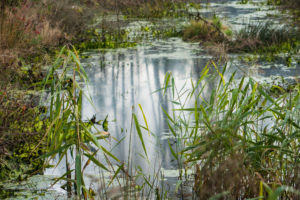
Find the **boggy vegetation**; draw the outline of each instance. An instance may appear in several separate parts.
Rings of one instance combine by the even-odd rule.
[[[183,35],[183,40],[188,41],[192,41],[213,42],[222,42],[227,41],[232,34],[232,32],[229,28],[222,24],[219,18],[215,15],[212,19],[213,20],[207,20],[205,19],[200,17],[200,14],[197,19],[184,28]]]
[[[238,32],[236,36],[236,39],[229,44],[229,52],[255,52],[268,53],[289,52],[299,47],[298,43],[299,43],[299,35],[297,30],[287,25],[279,27],[275,25],[270,22],[266,22],[268,23],[250,24]]]
[[[166,112],[170,134],[176,142],[169,145],[173,156],[177,161],[180,173],[178,185],[183,184],[185,180],[191,181],[190,177],[186,177],[184,171],[190,169],[194,170],[194,178],[191,187],[194,191],[191,195],[199,199],[234,199],[255,198],[275,200],[279,198],[288,199],[297,199],[299,194],[298,159],[299,155],[298,144],[300,126],[299,121],[300,89],[298,84],[288,93],[284,93],[275,98],[269,95],[269,91],[250,78],[245,77],[240,80],[235,80],[235,73],[226,79],[226,66],[222,71],[212,62],[203,69],[200,78],[188,92],[183,89],[178,90],[175,79],[168,73],[165,79],[164,94],[168,93],[175,107],[172,114]],[[81,117],[81,104],[84,94],[80,86],[79,80],[86,82],[87,78],[75,51],[63,47],[44,81],[45,86],[50,93],[50,118],[43,123],[39,122],[34,126],[37,131],[41,129],[45,130],[39,144],[46,143],[48,148],[46,153],[40,158],[53,158],[59,154],[58,164],[64,160],[67,172],[54,182],[65,181],[64,185],[70,197],[94,198],[95,190],[84,183],[84,172],[87,166],[93,163],[101,169],[114,173],[108,185],[100,193],[102,198],[108,197],[111,183],[122,175],[126,184],[120,184],[119,188],[121,196],[129,198],[150,197],[161,199],[168,199],[168,193],[161,191],[156,181],[158,172],[149,178],[144,175],[142,170],[133,176],[128,171],[131,163],[122,163],[99,143],[97,139],[104,139],[108,136],[107,129],[107,119],[98,121],[94,119],[83,121]],[[135,126],[146,157],[148,152],[144,145],[142,129],[149,131],[148,127],[140,125],[134,113],[132,122]],[[96,152],[102,152],[106,158],[106,164],[96,159]],[[209,96],[205,92],[210,82],[215,84]],[[114,169],[108,157],[116,161],[118,168]],[[75,159],[75,168],[71,169],[70,162]],[[34,151],[40,146],[31,146],[29,151]],[[212,69],[217,72],[216,76],[209,75]],[[183,92],[187,94],[186,99],[181,99]],[[193,103],[194,107],[187,107],[189,101]],[[137,176],[142,177],[137,184],[135,180]],[[99,130],[96,125],[102,125],[103,131]],[[97,129],[96,133],[91,131],[92,126]],[[56,69],[62,69],[61,73],[57,74]],[[146,116],[143,116],[146,124]]]
[[[93,198],[94,190],[86,186],[83,179],[85,168],[92,162],[103,170],[114,171],[110,183],[122,173],[125,177],[126,187],[120,185],[119,189],[126,198],[138,198],[136,192],[141,193],[147,191],[147,198],[153,194],[158,199],[167,198],[166,193],[153,183],[140,170],[138,175],[143,178],[141,183],[137,184],[132,176],[128,174],[129,164],[119,163],[118,159],[99,144],[98,140],[107,137],[107,118],[97,123],[94,118],[86,122],[82,121],[80,110],[83,93],[75,76],[80,76],[83,81],[87,78],[81,65],[76,51],[64,48],[60,51],[47,76],[41,70],[39,62],[46,63],[52,59],[44,53],[65,43],[74,42],[78,48],[121,47],[108,40],[126,41],[126,32],[117,32],[114,36],[108,35],[104,39],[92,30],[92,35],[86,34],[87,21],[94,12],[86,12],[91,5],[103,5],[102,9],[107,12],[112,9],[136,16],[150,17],[180,16],[171,9],[163,13],[163,8],[180,8],[180,4],[168,2],[162,6],[158,0],[144,3],[133,1],[115,1],[88,1],[84,4],[73,4],[69,1],[52,1],[48,0],[33,5],[33,1],[2,1],[0,25],[1,78],[0,95],[0,152],[1,178],[12,176],[22,180],[24,170],[31,174],[40,170],[46,157],[53,157],[59,154],[59,162],[65,159],[66,173],[56,181],[66,181],[65,187],[69,194],[84,198]],[[201,79],[194,84],[188,96],[195,106],[190,108],[182,105],[172,113],[167,113],[170,133],[176,141],[175,146],[170,145],[170,149],[180,168],[180,179],[184,178],[183,169],[194,169],[193,194],[198,199],[218,198],[225,199],[242,199],[246,198],[267,199],[299,199],[299,147],[299,84],[287,93],[283,92],[275,98],[269,95],[268,91],[252,79],[244,78],[236,81],[233,73],[229,80],[225,80],[225,69],[219,75],[219,82],[208,97],[203,93],[207,85],[205,81],[210,79],[208,66],[201,73]],[[290,41],[297,37],[294,31],[274,29],[270,26],[249,26],[237,35],[236,42],[230,43],[232,32],[221,24],[217,17],[211,20],[194,21],[183,33],[185,40],[227,41],[232,49],[244,52],[262,49],[267,45],[275,46],[282,43],[289,49]],[[46,76],[44,82],[51,95],[49,119],[45,120],[39,114],[45,112],[44,108],[32,103],[35,95],[21,93],[17,95],[16,89],[41,89],[41,80]],[[165,92],[170,89],[176,107],[180,105],[179,98],[182,94],[178,91],[172,78],[167,73]],[[117,171],[96,159],[95,154],[100,151],[104,154],[108,165],[108,156],[118,163]],[[146,155],[141,129],[149,129],[140,125],[134,113],[131,118]],[[95,124],[102,125],[103,131],[98,131],[95,135],[91,130]],[[91,41],[95,36],[99,43],[85,43],[83,38],[88,37]],[[75,159],[75,169],[70,168],[69,161]],[[19,162],[27,166],[20,172],[14,171],[22,167]],[[61,76],[56,74],[55,69],[63,69]],[[183,183],[181,179],[178,183],[179,187]],[[219,68],[213,68],[219,73]],[[14,161],[7,164],[7,160]],[[150,189],[144,190],[147,185]],[[158,179],[156,173],[154,180]],[[58,15],[52,15],[53,11]]]
[[[40,159],[36,159],[42,151],[43,147],[37,148],[35,152],[32,152],[37,143],[41,138],[41,134],[46,126],[43,121],[39,116],[45,109],[39,106],[39,91],[41,88],[41,81],[45,75],[45,70],[40,66],[50,64],[52,55],[56,48],[65,43],[78,40],[81,36],[87,26],[86,20],[90,18],[90,12],[83,12],[85,7],[78,7],[70,1],[55,1],[49,0],[45,1],[15,0],[5,0],[0,2],[0,108],[0,136],[1,156],[0,160],[1,166],[1,179],[14,178],[23,178],[23,172],[27,172],[30,174],[41,169],[43,161]]]
[[[201,18],[197,21],[193,21],[183,29],[183,39],[186,41],[200,42],[210,49],[218,49],[217,47],[222,46],[222,52],[220,50],[219,53],[257,53],[263,56],[268,54],[273,57],[279,53],[288,53],[291,55],[295,54],[299,48],[299,30],[287,25],[283,26],[274,25],[272,22],[249,24],[244,28],[234,34],[230,29],[230,28],[222,24],[219,18],[215,16],[212,20],[208,20]]]
[[[157,178],[155,174],[149,178],[144,174],[142,169],[133,169],[137,172],[132,173],[131,158],[131,148],[129,148],[129,155],[127,163],[122,162],[114,155],[103,146],[100,140],[104,140],[110,136],[108,129],[108,117],[102,120],[97,120],[95,115],[91,119],[84,121],[82,118],[82,103],[83,97],[93,105],[88,93],[84,92],[81,87],[82,83],[87,83],[88,78],[80,62],[78,54],[74,48],[63,47],[55,60],[43,82],[45,88],[49,95],[48,100],[50,101],[49,112],[49,118],[46,119],[47,125],[46,130],[43,135],[43,138],[35,148],[38,148],[45,141],[47,149],[45,153],[41,157],[46,159],[45,166],[47,166],[54,158],[58,157],[57,162],[53,163],[57,166],[64,161],[66,172],[60,177],[55,179],[54,184],[58,182],[65,182],[62,186],[68,193],[68,197],[80,199],[94,199],[96,194],[98,198],[120,198],[137,199],[141,197],[151,198],[155,196],[160,199],[160,192],[158,188],[155,194]],[[85,171],[88,166],[92,164],[101,170],[111,173],[110,181],[106,181],[104,177],[98,181],[101,188],[95,188],[85,184]],[[132,117],[131,126],[135,125],[137,134],[144,150],[144,154],[147,158],[147,151],[145,147],[140,124],[135,114],[133,112]],[[142,177],[142,183],[137,185],[136,181],[137,177]],[[98,160],[96,156],[100,154],[104,156],[105,160]],[[131,139],[133,132],[132,127],[129,133]],[[117,180],[117,186],[112,184],[115,179]],[[62,73],[56,73],[59,68]],[[75,160],[75,165],[73,169],[72,164]],[[148,131],[148,128],[142,127]],[[122,140],[117,143],[118,145]],[[113,191],[118,190],[118,192]]]
[[[62,45],[71,43],[79,49],[128,47],[136,45],[136,41],[128,42],[127,32],[119,29],[119,26],[113,27],[109,24],[102,23],[98,28],[100,27],[101,32],[97,32],[94,27],[89,26],[93,23],[93,18],[95,14],[100,15],[104,15],[108,13],[118,15],[122,12],[127,15],[139,16],[151,7],[148,17],[176,16],[177,14],[171,11],[183,5],[181,1],[164,2],[163,7],[160,1],[151,1],[142,3],[138,1],[98,1],[94,0],[84,1],[80,1],[64,0],[60,1],[48,0],[39,1],[31,0],[3,0],[0,4],[0,102],[0,147],[1,155],[0,159],[1,167],[1,179],[14,178],[18,178],[22,179],[24,171],[30,173],[37,172],[41,167],[42,159],[36,159],[43,150],[45,145],[40,145],[39,148],[34,148],[41,139],[41,134],[48,125],[40,115],[44,113],[44,108],[38,106],[38,101],[42,87],[42,81],[46,74],[47,68],[45,69],[41,66],[48,66],[59,52],[57,50]],[[141,8],[139,15],[136,9],[129,9],[134,7]],[[173,34],[172,30],[167,30],[166,34]],[[33,164],[27,169],[29,162]],[[166,12],[161,12],[164,8]],[[21,143],[26,145],[22,147]]]
[[[195,173],[193,189],[196,194],[197,199],[249,199],[253,198],[262,199],[299,199],[299,138],[300,124],[299,119],[300,91],[299,83],[290,93],[284,93],[276,98],[271,97],[266,89],[248,76],[236,81],[234,72],[228,79],[225,79],[226,66],[221,74],[213,62],[202,70],[200,80],[192,84],[193,88],[189,91],[186,99],[180,100],[181,92],[179,92],[171,77],[167,79],[165,88],[169,88],[176,109],[171,113],[166,113],[171,134],[176,138],[176,145],[172,147],[173,156],[183,164],[182,169],[193,168]],[[214,85],[213,89],[208,96],[205,92],[211,81]],[[208,74],[211,68],[219,73],[216,84],[216,77]],[[189,101],[194,106],[187,107]]]
[[[192,189],[192,195],[197,199],[248,199],[252,198],[274,200],[279,199],[296,199],[300,196],[299,187],[299,138],[300,124],[299,120],[300,88],[299,83],[287,93],[283,92],[275,98],[270,95],[270,91],[249,77],[244,77],[237,80],[234,73],[228,78],[226,72],[226,67],[218,68],[213,61],[202,70],[200,79],[192,83],[192,89],[179,89],[170,73],[166,74],[162,91],[170,97],[175,109],[168,114],[164,109],[172,142],[168,141],[172,156],[178,161],[179,175],[178,188],[188,180]],[[119,182],[120,197],[137,199],[143,197],[161,199],[166,199],[174,192],[164,193],[156,182],[158,172],[149,178],[141,170],[135,175],[129,173],[130,163],[122,163],[99,143],[97,139],[104,139],[108,136],[107,129],[107,119],[99,120],[82,121],[80,111],[83,93],[78,80],[85,81],[87,77],[80,63],[77,53],[68,49],[62,49],[56,61],[44,82],[50,91],[50,122],[44,135],[47,140],[49,149],[43,157],[48,157],[52,158],[59,154],[58,164],[65,158],[66,173],[54,182],[63,181],[67,182],[64,186],[70,195],[74,195],[78,197],[93,198],[95,191],[93,187],[88,188],[84,182],[84,169],[93,162],[100,169],[112,172],[112,177],[107,187],[100,191],[101,198],[106,198],[110,193],[110,185],[114,179],[124,176],[125,185]],[[137,131],[137,136],[142,145],[146,160],[147,152],[144,143],[142,130],[149,131],[146,120],[147,116],[143,115],[146,126],[141,125],[134,113],[131,120]],[[106,164],[96,159],[96,152],[105,154]],[[114,169],[108,157],[116,161],[118,168]],[[194,170],[194,179],[186,175],[188,170]],[[208,94],[204,92],[213,83],[212,91]],[[56,69],[63,67],[61,75],[56,75]],[[71,168],[69,162],[75,159],[75,169]],[[102,126],[103,131],[97,128],[97,124]],[[96,133],[91,131],[92,126],[96,128]],[[142,177],[138,182],[134,181],[138,177]],[[179,191],[181,197],[184,191]],[[186,95],[186,99],[181,98]],[[190,107],[186,105],[195,105]]]

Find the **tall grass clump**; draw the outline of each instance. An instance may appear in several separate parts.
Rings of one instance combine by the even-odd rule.
[[[93,199],[95,194],[100,198],[125,198],[130,199],[149,198],[155,194],[155,191],[159,184],[158,177],[159,172],[152,175],[148,175],[144,173],[142,167],[132,165],[133,155],[133,150],[129,147],[128,158],[127,162],[121,161],[100,143],[100,140],[104,140],[111,135],[108,132],[108,122],[107,117],[103,120],[96,121],[96,116],[86,121],[82,120],[82,101],[84,97],[93,107],[93,103],[88,94],[83,91],[82,86],[87,84],[88,78],[81,64],[76,50],[63,47],[44,80],[46,90],[49,94],[49,112],[48,125],[43,137],[47,145],[46,153],[40,157],[47,158],[45,165],[47,166],[51,160],[56,159],[55,166],[57,166],[64,161],[66,171],[63,175],[55,180],[53,184],[64,181],[63,187],[67,190],[69,197],[84,198]],[[140,105],[146,127],[141,125],[135,113],[132,114],[131,127],[129,134],[129,146],[132,146],[132,137],[138,137],[144,152],[139,153],[148,161],[147,151],[143,137],[142,128],[150,133],[144,113]],[[95,185],[99,184],[99,188],[89,187],[85,186],[85,181],[88,177],[85,176],[85,169],[92,164],[99,170],[99,174],[102,178],[98,179]],[[101,173],[104,171],[110,174],[109,181]],[[98,160],[96,156],[100,154],[106,159]],[[117,142],[117,147],[125,138]],[[72,168],[72,162],[76,165]],[[103,126],[100,129],[99,125]]]
[[[286,25],[282,26],[275,25],[270,22],[265,23],[250,24],[238,32],[234,41],[231,42],[231,45],[229,45],[229,51],[236,52],[250,52],[262,50],[268,51],[272,51],[272,49],[275,51],[284,48],[286,49],[285,46],[295,46],[299,39],[298,32],[293,28]]]
[[[173,81],[166,82],[166,87],[175,92],[173,101],[176,107],[172,113],[167,113],[170,132],[180,145],[173,157],[182,156],[182,166],[194,169],[194,175],[193,190],[197,199],[246,199],[250,198],[265,199],[299,199],[299,170],[300,108],[300,88],[298,84],[291,93],[285,93],[277,98],[272,97],[269,91],[249,77],[244,77],[238,80],[235,79],[235,73],[227,77],[225,66],[221,72],[213,62],[202,70],[200,80],[193,82],[190,90],[182,89],[176,94],[177,89]],[[208,74],[213,68],[217,73],[217,77]],[[185,99],[179,98],[183,96],[182,92],[187,94]]]
[[[60,52],[56,60],[45,79],[45,84],[50,87],[49,125],[44,135],[45,140],[47,137],[47,154],[42,157],[48,158],[54,158],[58,156],[57,166],[64,158],[66,167],[66,173],[61,176],[57,181],[62,180],[66,180],[66,187],[69,195],[75,194],[79,197],[83,196],[92,198],[91,191],[85,186],[83,176],[85,168],[92,162],[97,166],[104,170],[109,170],[106,166],[95,158],[95,154],[99,151],[112,158],[119,162],[119,160],[101,145],[98,140],[106,138],[109,134],[105,131],[101,131],[93,125],[100,123],[93,120],[84,123],[81,116],[82,106],[82,98],[85,95],[78,81],[85,83],[87,81],[87,77],[82,67],[75,49],[71,50],[64,47]],[[75,160],[75,168],[71,169],[69,164]],[[95,152],[92,151],[92,144],[96,146],[98,150]],[[96,133],[92,133],[91,129],[93,126],[97,131]],[[58,69],[62,70],[60,74],[56,73]],[[103,127],[105,127],[107,122],[103,121]]]
[[[224,42],[228,40],[228,36],[229,38],[232,34],[229,28],[221,23],[220,19],[216,16],[214,16],[211,20],[207,20],[199,16],[198,15],[199,19],[193,21],[183,29],[183,40],[187,41],[191,41],[212,42]]]

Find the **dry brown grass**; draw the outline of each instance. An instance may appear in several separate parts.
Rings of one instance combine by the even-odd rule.
[[[215,43],[212,45],[208,45],[206,48],[209,54],[213,56],[213,57],[219,59],[220,57],[223,61],[227,61],[228,59],[228,45],[224,42],[220,43]]]
[[[92,16],[91,12],[87,12],[87,8],[73,3],[73,1],[67,0],[58,1],[50,0],[43,0],[38,3],[30,1],[26,1],[18,7],[7,7],[2,15],[0,15],[0,49],[9,49],[20,48],[33,49],[56,46],[64,42],[75,38],[86,30],[89,20]]]
[[[218,28],[215,24],[214,24],[212,20],[207,20],[202,20],[192,21],[188,26],[187,25],[183,31],[183,40],[188,41],[212,42],[216,43],[227,41],[228,39],[224,32],[228,31],[228,27],[220,24]]]
[[[9,58],[24,53],[30,53],[36,51],[45,46],[50,46],[57,45],[59,41],[63,36],[62,32],[58,28],[58,26],[50,26],[50,22],[44,17],[40,16],[35,7],[30,7],[24,4],[21,8],[7,9],[5,10],[5,14],[0,18],[0,49],[4,54],[1,59],[4,64],[3,59]]]
[[[40,35],[42,39],[41,44],[47,46],[53,45],[55,46],[59,44],[59,39],[62,38],[63,38],[63,34],[61,30],[59,29],[58,25],[53,27],[52,28],[49,21],[45,21],[42,25],[40,33]]]
[[[64,44],[81,37],[81,33],[85,31],[91,16],[85,7],[83,7],[68,0],[54,1],[56,0],[44,0],[37,2],[30,0],[26,0],[18,6],[6,6],[0,16],[0,73],[5,72],[6,75],[1,76],[1,81],[15,81],[23,77],[17,78],[13,72],[18,72],[22,66],[19,61],[20,57],[27,62],[32,62],[32,58],[40,57],[38,62],[45,62],[42,55],[47,54],[48,50]]]
[[[233,52],[237,52],[254,51],[263,45],[263,42],[258,38],[248,37],[250,38],[237,38],[233,45],[230,47],[228,51]]]
[[[213,196],[224,192],[228,192],[222,199],[244,199],[250,196],[254,196],[258,193],[259,187],[259,178],[255,176],[254,172],[251,172],[248,168],[244,163],[245,159],[242,155],[231,155],[228,159],[221,161],[210,162],[207,166],[200,168],[198,165],[195,177],[194,189],[197,195],[198,199],[208,199]],[[219,163],[217,165],[213,163]]]

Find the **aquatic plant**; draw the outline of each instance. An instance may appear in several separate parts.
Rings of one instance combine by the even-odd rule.
[[[40,157],[48,159],[45,165],[49,163],[51,159],[57,158],[56,167],[65,159],[66,172],[60,177],[55,180],[53,185],[62,180],[66,182],[63,186],[68,192],[69,197],[76,195],[77,198],[93,198],[97,190],[100,198],[110,198],[115,195],[129,199],[143,197],[149,197],[155,194],[160,195],[161,191],[157,189],[159,171],[151,176],[145,174],[140,166],[132,166],[132,149],[129,147],[128,158],[128,162],[122,162],[108,150],[101,145],[99,140],[109,137],[107,116],[104,120],[97,121],[95,116],[91,119],[87,121],[83,121],[81,114],[83,96],[93,105],[92,101],[87,94],[82,91],[81,84],[87,84],[88,79],[81,64],[76,49],[64,47],[59,53],[55,62],[44,79],[45,88],[48,88],[50,105],[49,106],[49,123],[43,138],[47,140],[47,149],[45,154]],[[105,178],[98,180],[101,188],[87,188],[84,181],[85,177],[84,172],[87,166],[93,163],[100,170],[108,171],[112,176],[108,183]],[[128,137],[130,137],[129,145],[131,146],[132,137],[138,137],[143,149],[144,160],[147,159],[147,151],[143,137],[142,128],[150,133],[147,123],[146,117],[140,104],[140,107],[146,127],[141,125],[135,113],[132,114],[131,127]],[[105,160],[98,161],[95,154],[104,154]],[[115,161],[117,168],[112,166],[111,159]],[[75,162],[75,167],[71,168],[71,162]],[[116,146],[120,144],[124,138],[117,142]],[[99,130],[99,125],[102,125],[103,131]],[[112,184],[114,180],[117,180],[117,185]],[[96,133],[92,132],[92,128],[96,130]],[[111,193],[118,188],[118,192]],[[134,135],[134,127],[136,131],[136,135]]]
[[[120,30],[120,27],[114,27],[116,28],[112,30],[102,29],[102,32],[99,32],[99,30],[89,30],[86,37],[86,41],[80,43],[75,45],[75,46],[81,50],[94,49],[106,48],[109,49],[122,48],[133,47],[137,45],[137,42],[141,40],[141,38],[135,37],[136,38],[131,38],[128,36],[129,32],[125,30]]]
[[[75,193],[79,199],[82,195],[86,197],[92,195],[91,190],[85,187],[83,176],[85,167],[92,162],[97,166],[105,170],[109,170],[93,156],[96,154],[92,151],[90,143],[94,145],[99,149],[95,152],[101,151],[118,162],[119,160],[101,145],[98,140],[106,138],[108,135],[106,126],[107,120],[104,120],[102,124],[105,131],[100,131],[94,125],[100,123],[93,120],[86,122],[83,121],[81,115],[82,98],[84,94],[77,77],[80,81],[87,82],[87,77],[82,67],[77,53],[75,49],[71,50],[65,47],[60,52],[54,64],[50,69],[48,74],[44,79],[45,86],[50,86],[49,124],[43,138],[47,138],[48,149],[47,147],[47,153],[42,157],[47,158],[54,158],[58,155],[59,158],[56,164],[57,166],[64,158],[66,163],[66,173],[56,180],[66,180],[66,185],[69,196],[72,193],[71,184],[74,184]],[[69,162],[75,158],[75,168],[71,170]],[[93,127],[97,129],[98,133],[92,133],[91,128]],[[58,69],[62,70],[62,74],[57,74]],[[85,157],[85,163],[83,163],[83,157]]]
[[[288,93],[284,93],[276,98],[270,96],[263,86],[246,76],[236,81],[234,72],[227,80],[225,75],[226,65],[222,71],[212,62],[202,70],[200,78],[197,82],[192,82],[192,89],[180,89],[178,94],[174,81],[166,81],[165,87],[172,95],[175,108],[171,113],[166,113],[168,120],[170,134],[174,136],[180,148],[176,151],[172,151],[175,158],[182,155],[182,165],[193,168],[195,173],[193,189],[199,199],[217,198],[232,199],[259,198],[275,199],[280,198],[299,198],[298,185],[300,181],[298,176],[299,164],[299,139],[300,123],[299,119],[300,95],[299,84]],[[208,87],[212,89],[208,95],[202,91],[208,91]],[[213,68],[216,76],[209,73]],[[183,92],[187,98],[182,99]]]
[[[277,26],[270,22],[265,23],[250,24],[245,27],[239,31],[236,35],[236,39],[229,45],[229,51],[238,52],[248,52],[259,51],[270,52],[276,46],[279,50],[281,45],[288,43],[290,46],[294,46],[299,39],[297,31],[291,27],[286,26]]]

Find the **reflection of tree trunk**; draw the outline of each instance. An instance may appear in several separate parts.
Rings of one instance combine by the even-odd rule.
[[[101,51],[100,54],[101,55],[100,58],[100,66],[101,72],[105,67],[105,55],[104,51]]]
[[[161,88],[161,86],[159,74],[159,60],[154,60],[153,63],[153,70],[155,86],[155,90],[157,90]],[[159,103],[157,105],[158,115],[158,119],[159,125],[157,131],[158,135],[156,136],[160,136],[161,127],[161,123],[162,119],[161,120],[162,115],[161,104]],[[157,91],[156,93],[158,96],[158,102],[161,102],[163,101],[162,91]]]
[[[195,84],[196,82],[196,85],[198,81],[201,77],[200,75],[203,68],[201,65],[201,58],[197,58],[195,59],[194,60],[193,64],[194,68],[194,72],[196,80]],[[195,93],[194,91],[194,95],[196,98],[199,92],[199,87],[197,87]],[[201,82],[199,86],[200,86],[201,88],[202,84]]]
[[[156,134],[160,142],[161,147],[157,147],[162,150],[161,157],[162,155],[162,167],[167,168],[169,168],[170,162],[170,151],[167,140],[160,140],[161,136],[162,136],[161,133],[164,132],[168,131],[167,118],[162,110],[162,107],[168,114],[169,112],[168,102],[166,96],[163,96],[163,90],[161,90],[155,93],[158,95],[158,101],[157,106],[158,114],[157,119],[158,117],[158,125],[156,130]],[[166,67],[165,62],[160,63],[160,60],[154,60],[153,63],[154,80],[155,86],[155,90],[161,89],[164,85],[161,85],[160,76],[159,70],[163,68],[164,69],[164,73],[166,73],[167,68]]]
[[[122,109],[121,114],[122,112],[121,121],[121,128],[124,130],[122,131],[126,131],[126,123],[125,125],[126,117],[126,110],[127,108],[125,106],[125,84],[126,86],[125,77],[125,63],[122,63],[121,67],[122,71],[121,77],[122,85]],[[124,141],[119,144],[119,152],[121,156],[120,158],[124,160],[125,160],[126,156],[126,152],[127,152]],[[116,130],[117,133],[120,133],[118,138],[116,139],[121,140],[122,138],[122,133],[123,135],[125,134],[120,131],[120,132],[118,131],[120,130]]]
[[[193,64],[193,68],[195,72],[194,74],[196,74],[196,81],[200,79],[201,67],[202,69],[201,64],[200,58],[196,58],[192,60],[194,61]]]
[[[168,91],[170,90],[167,90],[164,95],[163,104],[164,105],[162,105],[166,112],[169,113],[168,98]],[[169,70],[168,62],[169,60],[165,58],[161,61],[163,62],[163,66],[162,66],[164,70],[164,75],[167,74],[167,73]],[[163,125],[164,130],[168,130],[168,127],[166,123],[168,119],[167,118],[164,114],[163,116],[163,120],[164,118],[163,122],[164,124],[163,123],[164,127]]]
[[[165,168],[169,168],[171,166],[171,162],[170,158],[172,158],[169,147],[168,140],[163,140],[162,142],[163,152],[164,152],[162,155],[163,165]],[[162,106],[168,114],[171,114],[169,110],[169,107],[168,96],[171,96],[169,91],[171,91],[168,88],[166,92],[165,92],[163,101]],[[171,134],[168,126],[168,120],[167,116],[163,113],[162,114],[162,128],[163,132],[167,132],[170,134]],[[162,61],[163,66],[159,67],[164,69],[163,73],[165,74],[168,73],[169,69],[169,60],[165,58]],[[170,143],[174,143],[175,140],[170,138],[170,140],[169,138]]]
[[[114,118],[115,120],[117,116],[116,115],[117,111],[116,108],[117,110],[116,94],[116,83],[115,68],[116,67],[115,64],[113,64],[112,69],[112,101],[114,114]],[[117,63],[117,69],[119,66],[119,55],[118,53],[116,61]]]
[[[131,105],[135,106],[133,105],[135,105],[134,94],[134,71],[133,62],[131,62],[130,65],[130,77],[131,91]]]
[[[139,59],[139,55],[137,50],[136,52],[135,59],[136,57],[135,63],[137,71],[137,76],[138,82],[137,87],[138,85],[138,89],[137,93],[140,94],[140,89],[141,85],[140,80],[140,72]]]
[[[105,61],[106,61],[104,52],[101,52],[100,55],[101,55],[99,59],[100,59],[99,62],[101,66],[100,70],[98,67],[97,71],[99,71],[96,73],[92,71],[91,72],[91,76],[92,76],[94,80],[90,82],[94,83],[93,84],[93,89],[94,93],[93,96],[95,96],[95,100],[97,101],[95,105],[100,106],[102,107],[100,109],[105,106],[105,101],[102,101],[105,99],[105,95],[104,86],[107,85],[107,66],[105,66]],[[98,74],[101,74],[100,78],[97,77]],[[92,68],[91,70],[96,70]]]
[[[155,107],[154,108],[155,104],[153,98],[153,96],[151,86],[151,82],[150,78],[149,73],[148,61],[146,60],[145,62],[147,77],[148,86],[150,94],[149,93],[152,105],[152,109],[153,115],[151,116],[155,116],[152,118],[154,118],[155,126],[155,130],[159,130],[158,123],[158,118],[156,114]]]
[[[121,118],[122,124],[122,128],[125,129],[125,108],[126,110],[125,105],[125,65],[123,62],[122,67],[122,78],[121,76],[122,80],[122,120]]]

